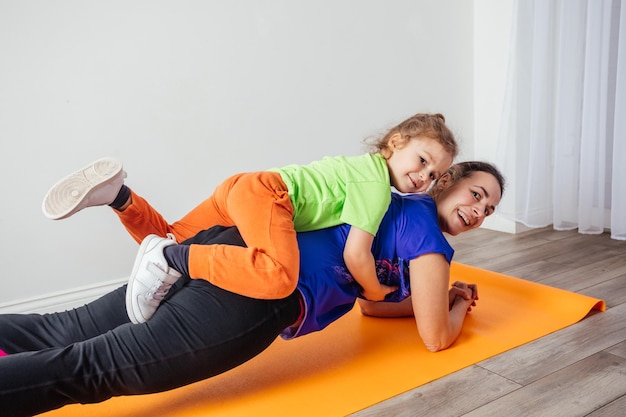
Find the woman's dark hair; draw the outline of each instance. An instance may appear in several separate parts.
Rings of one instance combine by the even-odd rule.
[[[453,185],[465,178],[471,177],[476,172],[484,172],[493,175],[499,183],[501,195],[504,193],[505,185],[505,181],[504,177],[498,169],[491,163],[479,161],[467,161],[454,164],[442,174],[442,177],[446,175],[450,177],[451,184]],[[430,190],[435,190],[435,186]]]

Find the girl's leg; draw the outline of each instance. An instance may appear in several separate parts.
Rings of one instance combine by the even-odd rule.
[[[122,223],[133,238],[140,244],[148,234],[155,234],[159,236],[173,235],[179,243],[193,237],[202,230],[206,230],[216,225],[227,226],[237,226],[240,220],[235,211],[235,204],[265,210],[265,207],[254,207],[256,197],[272,202],[276,197],[276,187],[264,187],[252,190],[252,181],[260,182],[260,178],[266,176],[278,179],[282,183],[278,174],[266,173],[244,173],[233,175],[216,187],[213,194],[196,206],[181,219],[170,224],[142,197],[131,190],[131,203],[122,211],[115,211]],[[267,214],[253,210],[259,216],[252,216],[256,219],[264,219]],[[243,201],[233,202],[231,198],[240,198]],[[281,184],[280,187],[286,189],[285,185]],[[293,213],[289,212],[290,220]],[[232,213],[236,213],[233,218]]]
[[[247,246],[191,244],[187,256],[181,262],[188,265],[188,273],[193,278],[204,279],[222,288],[245,296],[263,299],[280,299],[292,293],[297,284],[299,268],[299,252],[293,220],[293,209],[287,188],[279,174],[272,172],[254,172],[234,175],[219,185],[211,196],[180,220],[166,229],[163,221],[144,200],[133,194],[133,204],[118,215],[134,238],[144,237],[148,230],[142,228],[149,224],[153,234],[155,229],[162,230],[155,235],[162,236],[165,230],[174,234],[179,242],[187,235],[214,225],[237,226]],[[131,286],[131,311],[141,310],[134,301],[150,295],[142,291],[153,287],[161,288],[163,281],[161,276],[151,273],[151,266],[163,265],[163,253],[152,250],[148,252],[140,251],[135,264],[140,266],[142,285]],[[142,316],[149,317],[154,308],[149,308]],[[129,281],[134,283],[136,276],[132,275]],[[165,271],[162,266],[157,269]]]
[[[221,223],[208,217],[204,217],[206,204],[203,203],[193,209],[191,213],[197,213],[199,218],[204,218],[204,222],[200,222],[192,224],[182,221],[169,224],[158,211],[153,208],[144,198],[137,194],[131,189],[131,203],[127,208],[122,211],[114,210],[125,228],[129,233],[138,243],[142,242],[144,238],[150,234],[155,234],[163,237],[169,234],[173,234],[177,242],[181,242],[193,236],[200,231]]]
[[[125,324],[94,338],[62,347],[15,354],[0,358],[0,408],[5,416],[26,416],[78,402],[87,403],[103,401],[113,396],[160,392],[195,382],[219,374],[248,360],[264,350],[282,330],[294,322],[301,311],[297,292],[282,300],[261,300],[248,298],[222,290],[203,280],[191,280],[165,301],[150,321],[140,325]]]
[[[191,229],[185,225],[168,224],[162,216],[142,198],[134,193],[128,188],[123,188],[126,175],[121,162],[115,159],[106,157],[95,161],[60,180],[50,188],[43,200],[42,209],[46,217],[57,220],[66,218],[87,207],[109,205],[115,208],[123,224],[139,244],[147,234],[156,234],[164,237],[169,233],[174,234],[179,242],[194,235],[199,231],[220,223],[214,223]],[[125,208],[119,212],[117,208]],[[130,208],[126,214],[126,207]]]
[[[250,297],[265,299],[275,299],[284,297],[293,292],[297,284],[299,269],[299,252],[293,220],[293,207],[286,187],[279,174],[271,172],[243,173],[233,177],[218,187],[212,197],[205,202],[205,212],[219,213],[221,225],[236,225],[247,246],[246,248],[229,245],[191,245],[189,252],[189,275],[193,278],[203,278],[222,288]],[[196,222],[195,216],[188,215],[184,220],[188,223]]]
[[[177,222],[170,224],[144,199],[131,191],[131,204],[122,211],[115,210],[124,226],[137,242],[142,242],[147,235],[154,234],[164,237],[171,232],[179,243],[201,231],[216,225],[237,226],[249,248],[217,247],[194,247],[190,249],[190,275],[194,278],[203,278],[221,287],[247,296],[268,299],[285,297],[294,290],[298,279],[299,259],[296,236],[293,223],[293,209],[287,188],[278,173],[271,172],[242,173],[231,177],[218,186],[214,194]],[[109,158],[103,158],[68,176],[53,186],[44,199],[44,212],[48,217],[58,219],[68,217],[84,207],[113,203],[123,183],[125,174],[119,161]],[[248,278],[243,282],[231,277],[245,274]]]
[[[182,242],[193,237],[202,230],[206,230],[216,225],[227,226],[235,226],[235,221],[228,215],[228,208],[225,204],[224,198],[228,196],[232,188],[244,174],[237,174],[232,176],[219,185],[212,195],[195,207],[182,218],[171,224],[166,221],[160,213],[156,210],[142,197],[131,190],[131,203],[122,211],[114,210],[120,220],[131,236],[140,244],[149,233],[164,237],[170,233],[175,237],[177,242]]]
[[[129,321],[125,308],[125,287],[121,287],[82,307],[59,313],[41,315],[37,314],[10,314],[0,315],[0,349],[9,354],[30,351],[36,351],[54,347],[64,347],[72,343],[92,338]]]

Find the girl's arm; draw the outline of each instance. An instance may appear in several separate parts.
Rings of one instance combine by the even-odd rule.
[[[349,232],[344,249],[343,255],[345,263],[350,273],[353,277],[363,288],[363,296],[370,300],[376,301],[381,300],[389,293],[393,292],[397,288],[380,284],[376,272],[375,261],[371,251],[374,236],[367,232],[352,225]]]

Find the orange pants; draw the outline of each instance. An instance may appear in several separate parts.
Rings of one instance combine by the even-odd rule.
[[[212,195],[177,222],[170,224],[144,199],[131,191],[132,204],[122,212],[116,211],[125,227],[137,242],[141,242],[148,234],[166,235],[171,232],[179,242],[215,225],[237,226],[248,248],[228,245],[190,245],[189,270],[191,278],[202,278],[226,290],[250,297],[266,299],[284,298],[293,292],[298,281],[299,265],[299,253],[293,219],[293,208],[286,186],[277,172],[254,172],[234,175],[218,186]]]

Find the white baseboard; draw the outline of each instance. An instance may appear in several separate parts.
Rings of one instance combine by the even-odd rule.
[[[37,313],[41,314],[67,310],[82,306],[119,287],[126,283],[128,278],[109,281],[90,286],[80,287],[74,289],[52,293],[46,295],[0,304],[0,314],[16,313],[14,314]]]

